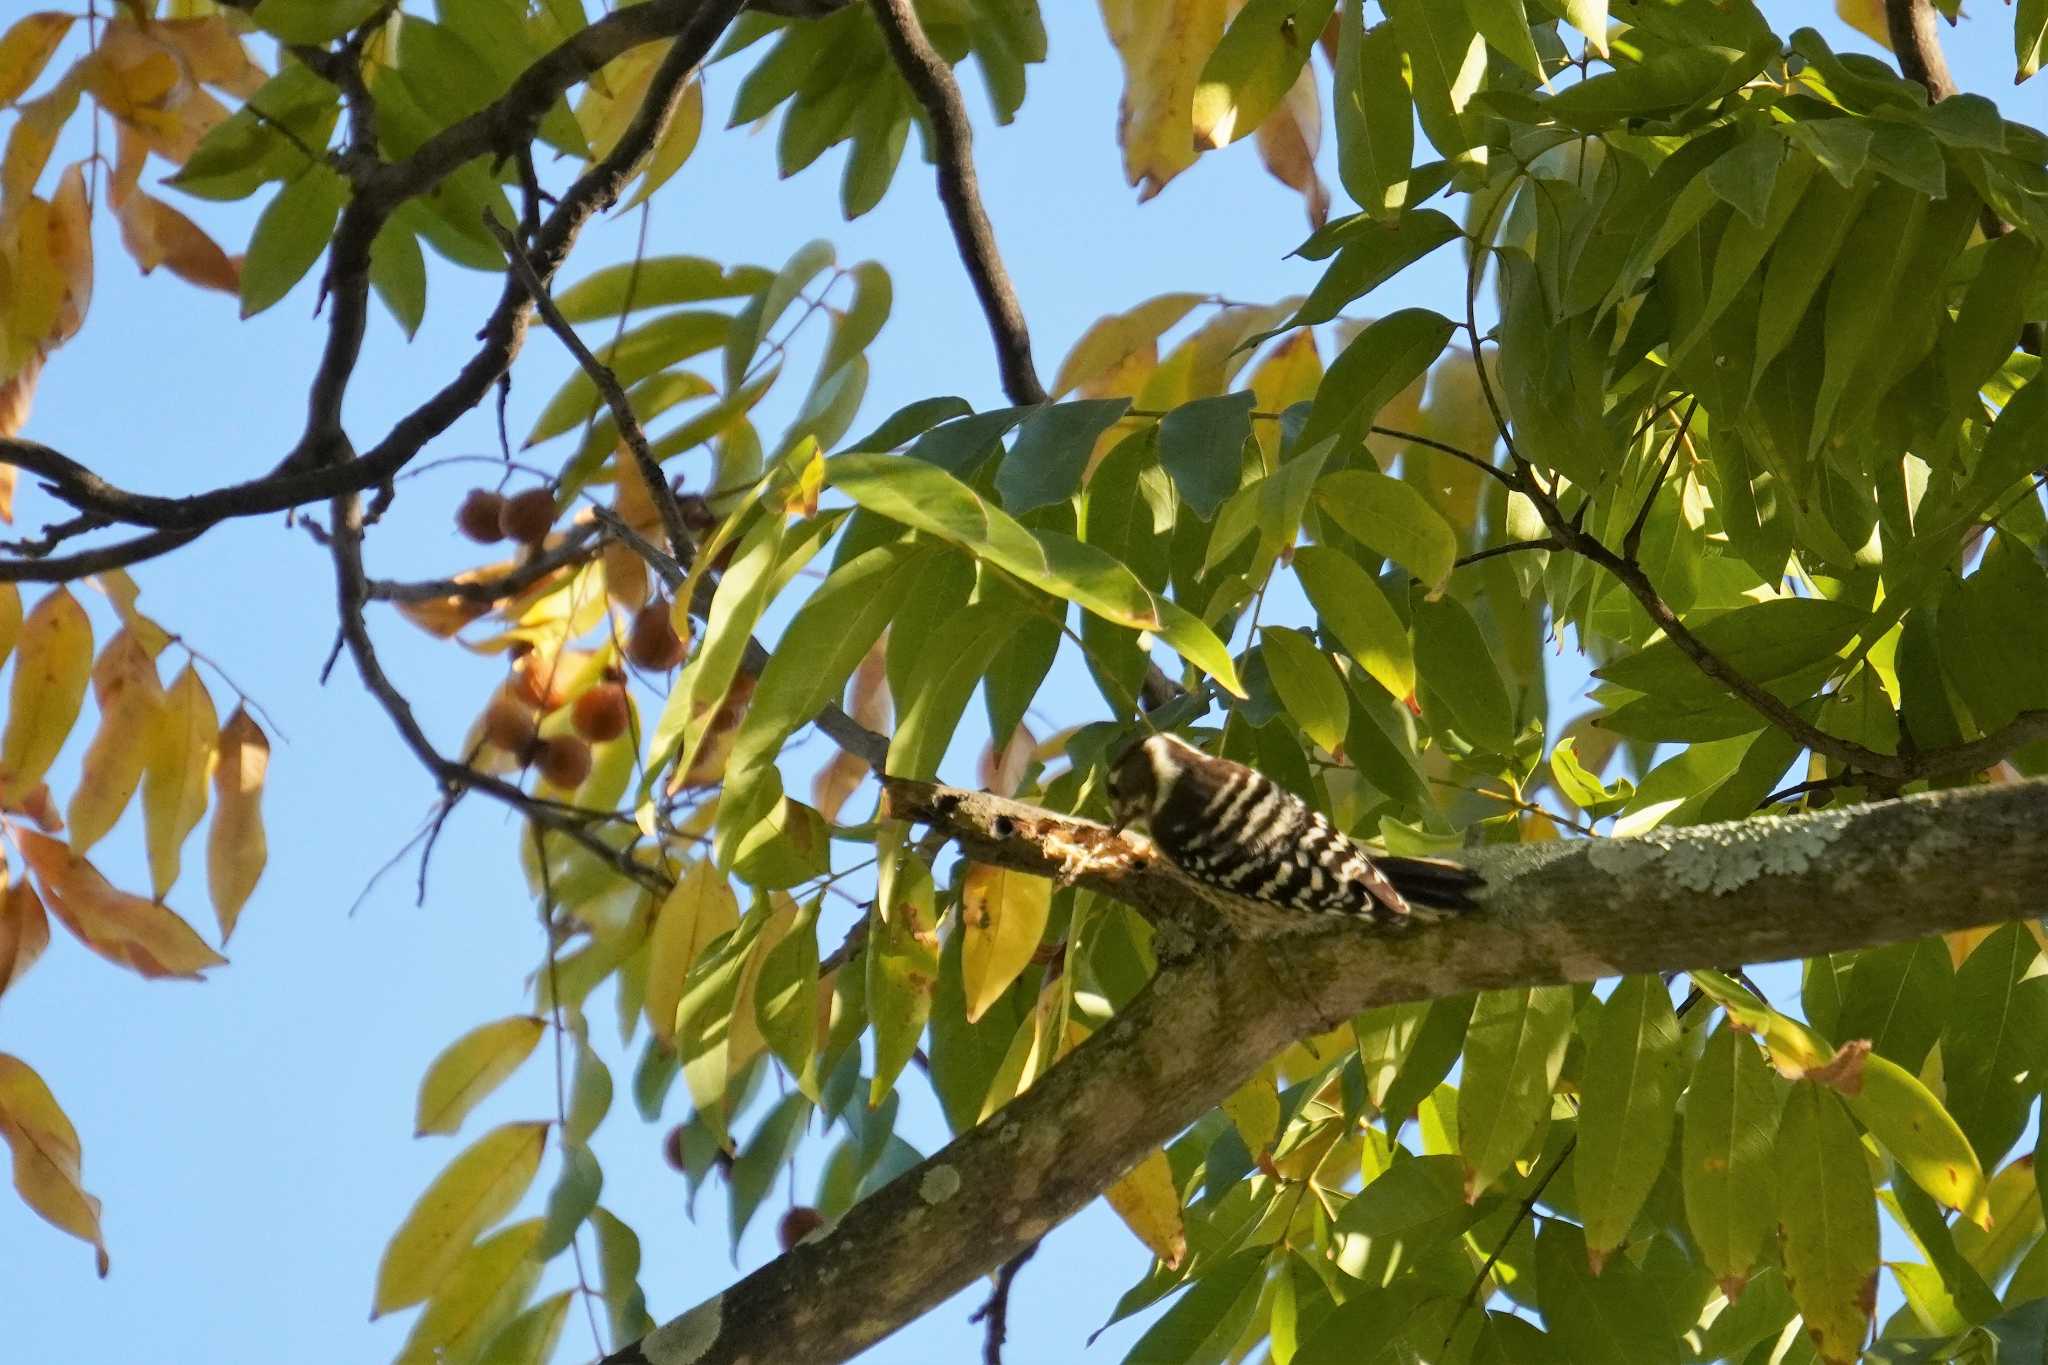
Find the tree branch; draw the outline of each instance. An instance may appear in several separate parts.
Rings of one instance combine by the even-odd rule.
[[[2048,865],[2048,781],[1945,791],[1821,814],[1487,851],[1485,912],[1405,934],[1370,933],[1354,922],[1309,921],[1296,933],[1264,938],[1226,936],[1191,954],[1164,953],[1155,980],[1123,1011],[1005,1108],[849,1211],[831,1232],[776,1259],[608,1360],[614,1365],[729,1365],[742,1359],[835,1362],[857,1353],[1016,1255],[1227,1095],[1288,1043],[1328,1028],[1370,1006],[1489,989],[1796,957],[1911,938],[2031,914]],[[1100,840],[1104,828],[1040,812],[1004,831],[967,792],[942,816],[946,788],[890,782],[888,799],[928,810],[979,859],[1037,872],[1059,862],[1057,835]],[[1168,902],[1177,894],[1169,868],[1124,872],[1112,893],[1134,904]]]
[[[1004,391],[1012,403],[1021,406],[1045,402],[1048,398],[1034,368],[1025,318],[1013,286],[1000,259],[992,227],[981,202],[971,154],[972,134],[960,91],[951,69],[926,38],[911,0],[869,0],[897,66],[930,120],[937,163],[937,186],[956,244],[983,310],[995,345]]]

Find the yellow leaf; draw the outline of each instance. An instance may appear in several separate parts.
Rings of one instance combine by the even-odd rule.
[[[7,867],[0,861],[0,995],[23,976],[47,947],[50,935],[46,913],[32,885],[25,880],[11,885],[7,884]]]
[[[1269,1063],[1220,1105],[1237,1130],[1247,1150],[1255,1156],[1268,1150],[1278,1134],[1281,1109],[1272,1068]]]
[[[1127,182],[1139,188],[1140,201],[1150,198],[1196,158],[1192,107],[1200,73],[1224,32],[1225,0],[1181,0],[1163,4],[1153,0],[1100,0],[1106,29],[1122,61],[1125,77],[1118,128]]]
[[[238,706],[221,730],[213,775],[217,802],[207,847],[209,892],[217,912],[223,944],[231,934],[239,914],[260,877],[267,861],[267,843],[262,823],[260,802],[269,759],[270,742],[244,708]]]
[[[733,929],[738,923],[737,901],[726,878],[706,859],[691,863],[658,910],[651,932],[647,990],[644,1009],[656,1037],[666,1044],[673,1042],[677,1009],[689,971],[709,941]]]
[[[219,733],[215,706],[193,666],[188,663],[169,687],[161,723],[144,775],[143,792],[147,852],[154,896],[161,899],[178,879],[182,845],[207,808],[207,786]]]
[[[61,298],[52,329],[45,340],[50,348],[59,345],[78,331],[89,305],[93,281],[93,258],[90,229],[90,205],[81,168],[75,164],[66,170],[53,197],[49,222],[49,260],[62,282]]]
[[[666,55],[668,42],[638,45],[605,65],[586,87],[574,114],[595,159],[606,157],[637,114],[654,73]]]
[[[29,14],[14,23],[0,39],[0,105],[11,104],[34,83],[72,24],[75,16],[58,12],[44,11]]]
[[[671,178],[689,158],[699,139],[703,125],[704,99],[701,81],[693,81],[684,90],[667,128],[647,158],[638,190],[621,207],[621,212],[643,202]]]
[[[11,582],[0,583],[0,665],[4,665],[16,645],[23,622],[22,608],[18,588]]]
[[[6,333],[0,355],[8,371],[16,370],[32,355],[45,350],[44,343],[55,327],[63,297],[63,280],[50,257],[52,208],[46,201],[30,195],[13,210],[11,225],[0,232],[0,253],[4,253],[10,277],[5,320]]]
[[[469,1248],[431,1296],[414,1325],[399,1356],[400,1365],[441,1365],[447,1361],[473,1359],[485,1340],[512,1315],[539,1277],[542,1267],[530,1258],[546,1220],[535,1218],[507,1226]]]
[[[1110,315],[1092,324],[1070,350],[1056,377],[1052,396],[1056,398],[1126,366],[1134,356],[1155,352],[1158,338],[1201,302],[1202,296],[1189,293],[1171,293],[1154,297],[1123,313]]]
[[[1178,1267],[1186,1252],[1181,1201],[1173,1183],[1171,1169],[1163,1149],[1154,1149],[1130,1172],[1105,1192],[1106,1201],[1144,1245],[1169,1268]]]
[[[148,978],[179,977],[198,979],[201,971],[227,961],[204,943],[190,925],[165,906],[115,889],[89,862],[55,839],[18,828],[14,834],[41,885],[49,910],[87,946],[117,964],[129,967]]]
[[[268,75],[248,54],[240,34],[224,13],[199,18],[159,19],[152,25],[154,33],[172,46],[181,54],[193,78],[246,99],[267,82]]]
[[[67,590],[59,587],[45,596],[28,615],[21,628],[6,731],[0,742],[0,806],[29,791],[39,782],[56,757],[80,712],[92,661],[92,628],[85,612]]]
[[[67,809],[71,846],[83,855],[113,826],[139,786],[145,764],[160,728],[166,698],[152,659],[130,631],[123,629],[108,642],[93,668],[92,679],[101,721],[83,758],[80,779]]]
[[[372,1318],[425,1300],[445,1282],[479,1233],[515,1206],[536,1175],[549,1126],[545,1121],[506,1124],[490,1131],[451,1161],[420,1197],[386,1247],[379,1269],[373,1300]]]
[[[38,98],[16,105],[17,118],[0,161],[0,212],[10,211],[28,197],[43,172],[61,130],[76,109],[82,87],[75,67],[59,84]]]
[[[477,1027],[452,1043],[434,1059],[423,1078],[416,1107],[416,1136],[454,1133],[469,1112],[526,1060],[543,1036],[546,1022],[537,1016],[512,1016]]]
[[[968,1022],[975,1022],[999,999],[1028,964],[1039,945],[1049,916],[1052,885],[1046,878],[971,862],[966,869],[962,890],[962,972]]]
[[[109,599],[125,627],[151,658],[156,658],[171,639],[163,627],[138,609],[139,588],[125,570],[112,569],[93,576],[89,581]]]
[[[83,1191],[80,1181],[81,1148],[76,1131],[41,1077],[17,1058],[0,1053],[0,1136],[12,1147],[14,1184],[26,1203],[46,1221],[95,1246],[99,1275],[106,1276],[108,1260],[100,1228],[100,1201]]]
[[[1891,44],[1884,0],[1836,0],[1835,11],[1838,17],[1844,23],[1886,50],[1890,50]]]

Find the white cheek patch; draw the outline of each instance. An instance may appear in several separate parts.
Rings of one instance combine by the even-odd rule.
[[[1146,741],[1144,751],[1151,773],[1152,781],[1148,804],[1149,812],[1156,813],[1163,805],[1180,773],[1180,765],[1172,751],[1171,741],[1163,736],[1156,736]]]

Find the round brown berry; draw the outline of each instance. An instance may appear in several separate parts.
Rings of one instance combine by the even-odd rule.
[[[666,672],[681,664],[685,646],[672,625],[670,604],[664,599],[657,598],[643,606],[636,614],[629,630],[626,654],[633,664],[648,671]]]
[[[824,1226],[826,1221],[820,1211],[810,1206],[798,1205],[790,1208],[781,1219],[778,1231],[778,1239],[782,1250],[786,1253],[802,1242],[810,1233]]]
[[[520,697],[503,690],[493,697],[484,715],[483,728],[486,739],[496,747],[514,755],[524,755],[534,742],[537,732],[537,720],[532,706]]]
[[[498,494],[487,489],[478,488],[470,490],[456,512],[456,524],[461,533],[473,541],[483,544],[494,543],[504,538],[501,520],[505,500]]]
[[[571,790],[581,785],[591,771],[592,757],[589,745],[572,735],[555,735],[543,741],[536,760],[536,766],[544,779],[551,785],[564,790]]]
[[[571,713],[572,723],[577,733],[592,743],[604,743],[615,739],[627,731],[629,720],[629,705],[624,687],[616,681],[604,681],[590,688],[577,698]]]
[[[503,534],[523,544],[534,545],[545,539],[557,516],[557,508],[553,493],[545,488],[531,488],[504,499],[500,510],[499,525]]]

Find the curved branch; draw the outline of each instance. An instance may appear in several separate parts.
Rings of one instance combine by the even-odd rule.
[[[1224,938],[1204,950],[1165,961],[1151,984],[1122,1012],[998,1113],[853,1208],[839,1224],[607,1359],[613,1365],[727,1365],[743,1359],[832,1362],[854,1355],[1003,1263],[1096,1197],[1142,1157],[1223,1099],[1282,1048],[1375,1005],[1498,988],[1812,955],[2026,916],[2048,868],[2048,781],[1934,793],[1846,811],[1487,851],[1486,912],[1395,937],[1318,919],[1277,938]],[[1035,835],[949,822],[946,833],[976,841],[974,857],[1035,871],[1058,859],[1046,836],[1100,827],[1036,813],[1047,822]],[[1131,873],[1117,893],[1125,899],[1175,894],[1159,868]],[[929,801],[948,790],[889,783],[889,791]]]
[[[959,251],[985,315],[995,344],[1004,392],[1013,404],[1024,406],[1046,402],[1047,395],[1035,371],[1024,314],[996,246],[993,229],[982,204],[971,153],[972,134],[959,87],[948,64],[927,39],[910,0],[871,0],[871,7],[898,68],[925,111],[932,127],[939,194]]]

